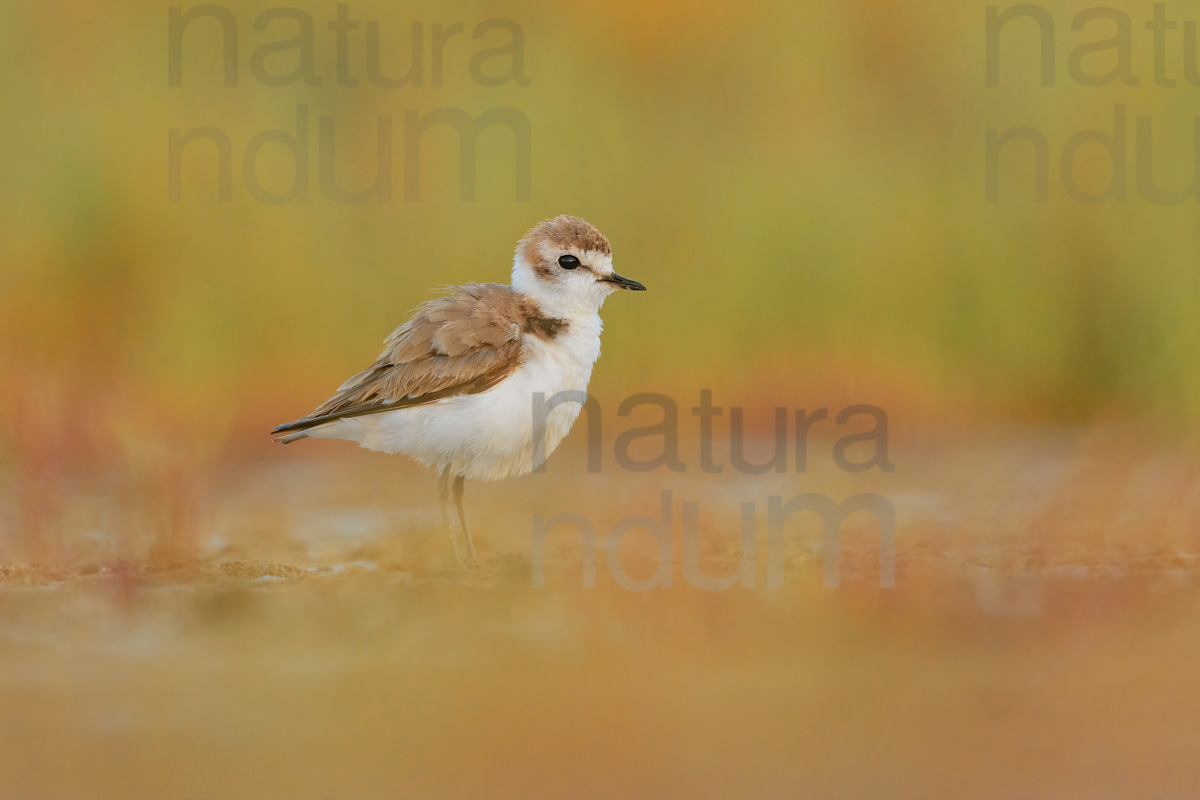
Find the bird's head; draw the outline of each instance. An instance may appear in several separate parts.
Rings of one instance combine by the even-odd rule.
[[[617,274],[613,270],[611,249],[607,238],[591,224],[578,217],[562,215],[538,224],[517,245],[512,274],[512,286],[522,293],[535,299],[547,313],[564,318],[598,311],[607,296],[619,289],[643,291],[647,288],[640,283]]]

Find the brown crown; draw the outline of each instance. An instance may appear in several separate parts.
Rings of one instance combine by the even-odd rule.
[[[551,219],[541,222],[527,233],[518,246],[518,252],[530,262],[534,262],[540,245],[549,244],[556,248],[583,251],[589,250],[611,255],[609,240],[595,227],[581,218],[565,215],[560,215]]]

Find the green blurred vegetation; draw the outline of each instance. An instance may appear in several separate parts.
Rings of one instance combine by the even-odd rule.
[[[1001,87],[984,85],[985,6],[936,0],[907,4],[850,2],[762,5],[614,2],[599,7],[480,1],[448,4],[355,2],[350,16],[380,22],[386,73],[403,72],[411,22],[431,24],[463,22],[467,29],[445,51],[445,86],[394,89],[336,84],[332,4],[303,4],[316,23],[316,70],[324,86],[264,87],[249,75],[250,55],[257,46],[287,38],[288,25],[255,32],[254,20],[270,3],[238,4],[240,86],[221,86],[220,40],[211,22],[194,25],[185,38],[184,86],[168,87],[168,5],[10,2],[0,6],[0,142],[0,360],[10,429],[44,406],[76,425],[104,424],[105,415],[201,414],[206,424],[296,417],[373,356],[380,340],[439,284],[506,279],[512,246],[527,227],[558,212],[583,215],[610,235],[619,271],[646,282],[651,293],[613,298],[596,386],[601,392],[700,387],[797,406],[838,396],[911,410],[915,418],[1065,423],[1107,414],[1194,422],[1200,405],[1196,203],[1158,206],[1139,198],[1131,170],[1128,200],[1090,208],[1071,201],[1052,167],[1049,202],[1034,201],[1030,153],[1017,145],[1003,155],[1000,203],[985,203],[985,130],[1033,125],[1047,135],[1053,168],[1068,136],[1087,127],[1111,131],[1114,104],[1156,121],[1155,172],[1159,185],[1182,187],[1193,169],[1194,86],[1154,87],[1148,3],[1122,3],[1133,22],[1139,87],[1081,87],[1067,78],[1070,48],[1110,35],[1104,28],[1072,33],[1069,22],[1082,3],[1048,3],[1058,25],[1058,87],[1039,88],[1036,35],[1027,22],[1004,32]],[[393,118],[393,201],[350,206],[332,203],[315,190],[316,146],[310,146],[314,188],[309,202],[270,207],[250,199],[240,172],[246,142],[267,129],[293,130],[297,105],[309,105],[313,139],[318,114],[335,117],[341,185],[364,187],[374,172],[376,116]],[[471,112],[511,106],[530,118],[533,199],[514,199],[512,135],[498,129],[480,137],[477,200],[459,200],[457,142],[449,129],[426,137],[420,202],[403,201],[402,114],[450,106]],[[488,45],[469,37],[474,25],[493,16],[512,19],[524,28],[527,85],[480,86],[469,78],[470,57]],[[203,142],[184,153],[182,202],[168,202],[168,130],[218,126],[234,143],[233,201],[217,202],[216,157]],[[1102,188],[1108,180],[1103,153],[1084,149],[1077,164],[1081,184]],[[292,164],[268,145],[260,162],[264,184],[286,187]],[[366,51],[362,27],[351,35],[350,70],[361,78]],[[1195,19],[1191,5],[1167,4],[1175,19]],[[1184,48],[1172,39],[1171,69],[1177,73]],[[293,55],[280,55],[270,68],[285,72]]]

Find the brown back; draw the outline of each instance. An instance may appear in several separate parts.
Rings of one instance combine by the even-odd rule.
[[[553,338],[567,325],[564,321],[544,316],[535,301],[520,294],[507,285],[478,283],[455,287],[449,295],[422,304],[411,319],[388,336],[384,349],[373,366],[347,380],[335,395],[319,406],[310,416],[278,428],[277,432],[303,430],[336,419],[429,403],[452,395],[480,393],[495,386],[524,363],[523,337]]]

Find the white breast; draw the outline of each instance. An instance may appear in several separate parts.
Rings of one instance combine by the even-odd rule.
[[[529,336],[525,341],[525,363],[494,388],[484,393],[449,398],[427,405],[340,420],[308,431],[310,436],[351,440],[368,449],[391,453],[404,453],[438,472],[449,466],[453,474],[476,480],[494,480],[526,474],[536,468],[533,458],[534,401],[539,392],[548,402],[556,393],[569,390],[586,391],[600,348],[601,323],[598,314],[581,320],[574,320],[552,341]],[[555,450],[579,416],[580,404],[566,401],[551,410],[546,420],[546,457]]]

